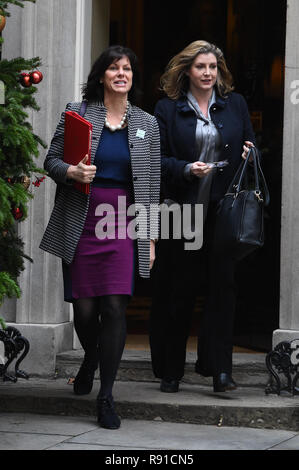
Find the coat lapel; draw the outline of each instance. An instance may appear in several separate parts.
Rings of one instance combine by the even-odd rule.
[[[128,133],[129,147],[131,158],[131,163],[132,167],[133,175],[140,172],[140,166],[145,163],[144,158],[145,154],[144,149],[146,145],[148,137],[146,133],[147,129],[146,129],[144,120],[141,119],[137,108],[132,108],[130,104],[129,112],[128,127]],[[142,158],[143,162],[140,161]]]
[[[92,125],[92,139],[91,160],[91,164],[93,164],[95,157],[96,152],[98,147],[100,138],[104,125],[106,114],[106,108],[95,103],[90,103],[92,104],[88,104],[84,118],[88,120]]]

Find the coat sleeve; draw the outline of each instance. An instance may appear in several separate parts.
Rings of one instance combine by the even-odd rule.
[[[51,142],[50,147],[46,156],[44,163],[44,168],[48,173],[51,178],[57,183],[63,183],[69,185],[73,184],[66,177],[67,170],[70,165],[63,161],[64,141],[64,129],[65,111],[70,110],[71,108],[71,103],[68,103],[65,110],[62,114]]]
[[[157,239],[159,236],[159,232],[160,212],[159,207],[160,197],[161,175],[161,155],[160,136],[159,127],[156,119],[153,118],[152,134],[150,154],[150,239]]]
[[[175,186],[184,186],[188,183],[184,171],[187,164],[190,164],[190,161],[179,159],[177,157],[172,155],[170,143],[171,135],[170,135],[172,111],[168,103],[163,100],[159,100],[155,108],[155,116],[157,119],[160,131],[161,147],[161,175],[163,183]]]

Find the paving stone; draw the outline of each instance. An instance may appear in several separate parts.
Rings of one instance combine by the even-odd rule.
[[[138,442],[138,446],[149,449],[164,450],[178,449],[183,450],[225,450],[229,449],[236,450],[260,450],[265,449],[278,443],[285,439],[289,439],[296,434],[286,431],[270,431],[251,429],[210,426],[201,426],[189,424],[152,422],[124,420],[120,429],[114,432],[107,433],[107,430],[99,429],[88,432],[70,439],[69,442],[78,443],[100,444],[105,442],[105,445],[115,445],[126,446],[133,448]]]
[[[286,440],[275,446],[270,449],[272,450],[299,450],[299,437],[297,434],[296,436]]]
[[[76,429],[76,434],[87,432],[98,428],[96,423],[91,421],[89,417],[82,417],[78,418],[70,416],[66,416],[62,421],[58,416],[44,415],[38,415],[26,413],[19,413],[19,414],[0,412],[0,432],[9,432],[11,433],[16,432],[48,434],[68,436],[74,436],[74,429]]]
[[[0,431],[0,450],[44,450],[51,446],[64,441],[66,438],[65,436],[48,434],[28,433],[13,433]]]
[[[10,423],[14,428],[11,432],[5,431],[0,431],[0,450],[15,450],[101,450],[101,459],[111,456],[119,456],[118,452],[125,451],[125,455],[130,455],[130,451],[148,451],[142,454],[146,459],[152,452],[154,456],[161,451],[172,451],[176,459],[178,454],[187,451],[196,461],[197,455],[191,453],[196,451],[233,450],[298,450],[299,434],[290,431],[257,429],[234,427],[224,427],[179,423],[173,423],[123,419],[119,430],[106,430],[97,426],[88,430],[88,419],[80,417],[72,418],[65,416],[27,415],[14,413],[10,415],[3,412],[0,416],[1,423],[7,421],[6,427]],[[72,432],[69,436],[65,435],[45,433],[44,429],[47,422],[52,433],[56,430],[62,429],[66,432]],[[34,428],[37,432],[27,432]]]
[[[48,450],[56,450],[73,451],[77,451],[81,450],[86,451],[98,450],[96,451],[106,452],[110,450],[115,451],[140,451],[149,450],[145,448],[135,447],[123,447],[116,444],[113,446],[87,444],[81,443],[83,444],[79,444],[72,442],[64,442],[64,443],[56,445],[47,449]]]

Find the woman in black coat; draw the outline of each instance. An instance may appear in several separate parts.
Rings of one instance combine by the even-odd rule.
[[[234,283],[235,261],[229,254],[220,252],[213,241],[214,226],[217,204],[225,193],[241,161],[241,157],[245,158],[255,140],[246,102],[242,96],[233,92],[232,79],[221,51],[216,46],[204,41],[195,41],[174,57],[169,63],[161,81],[162,88],[167,96],[157,103],[155,113],[160,128],[162,161],[162,192],[167,204],[171,206],[172,202],[183,204],[203,204],[203,247],[199,249],[187,249],[184,238],[171,237],[158,242],[156,264],[153,271],[153,297],[150,318],[150,340],[153,370],[156,377],[162,379],[160,389],[164,392],[176,392],[179,388],[179,382],[184,374],[186,348],[191,318],[199,285],[202,277],[203,258],[206,262],[208,287],[198,341],[198,358],[195,371],[205,376],[213,376],[214,392],[224,391],[237,388],[232,376],[232,340],[236,293]]]

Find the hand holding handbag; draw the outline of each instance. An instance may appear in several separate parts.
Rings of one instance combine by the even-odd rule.
[[[264,242],[264,206],[267,206],[269,202],[269,192],[267,186],[260,164],[258,152],[255,147],[251,147],[245,160],[240,165],[225,195],[219,204],[217,211],[215,229],[215,245],[218,250],[227,250],[237,260],[241,260],[259,247],[263,246]],[[249,176],[248,174],[249,162],[251,155],[253,164],[254,178],[253,184],[249,184]]]

